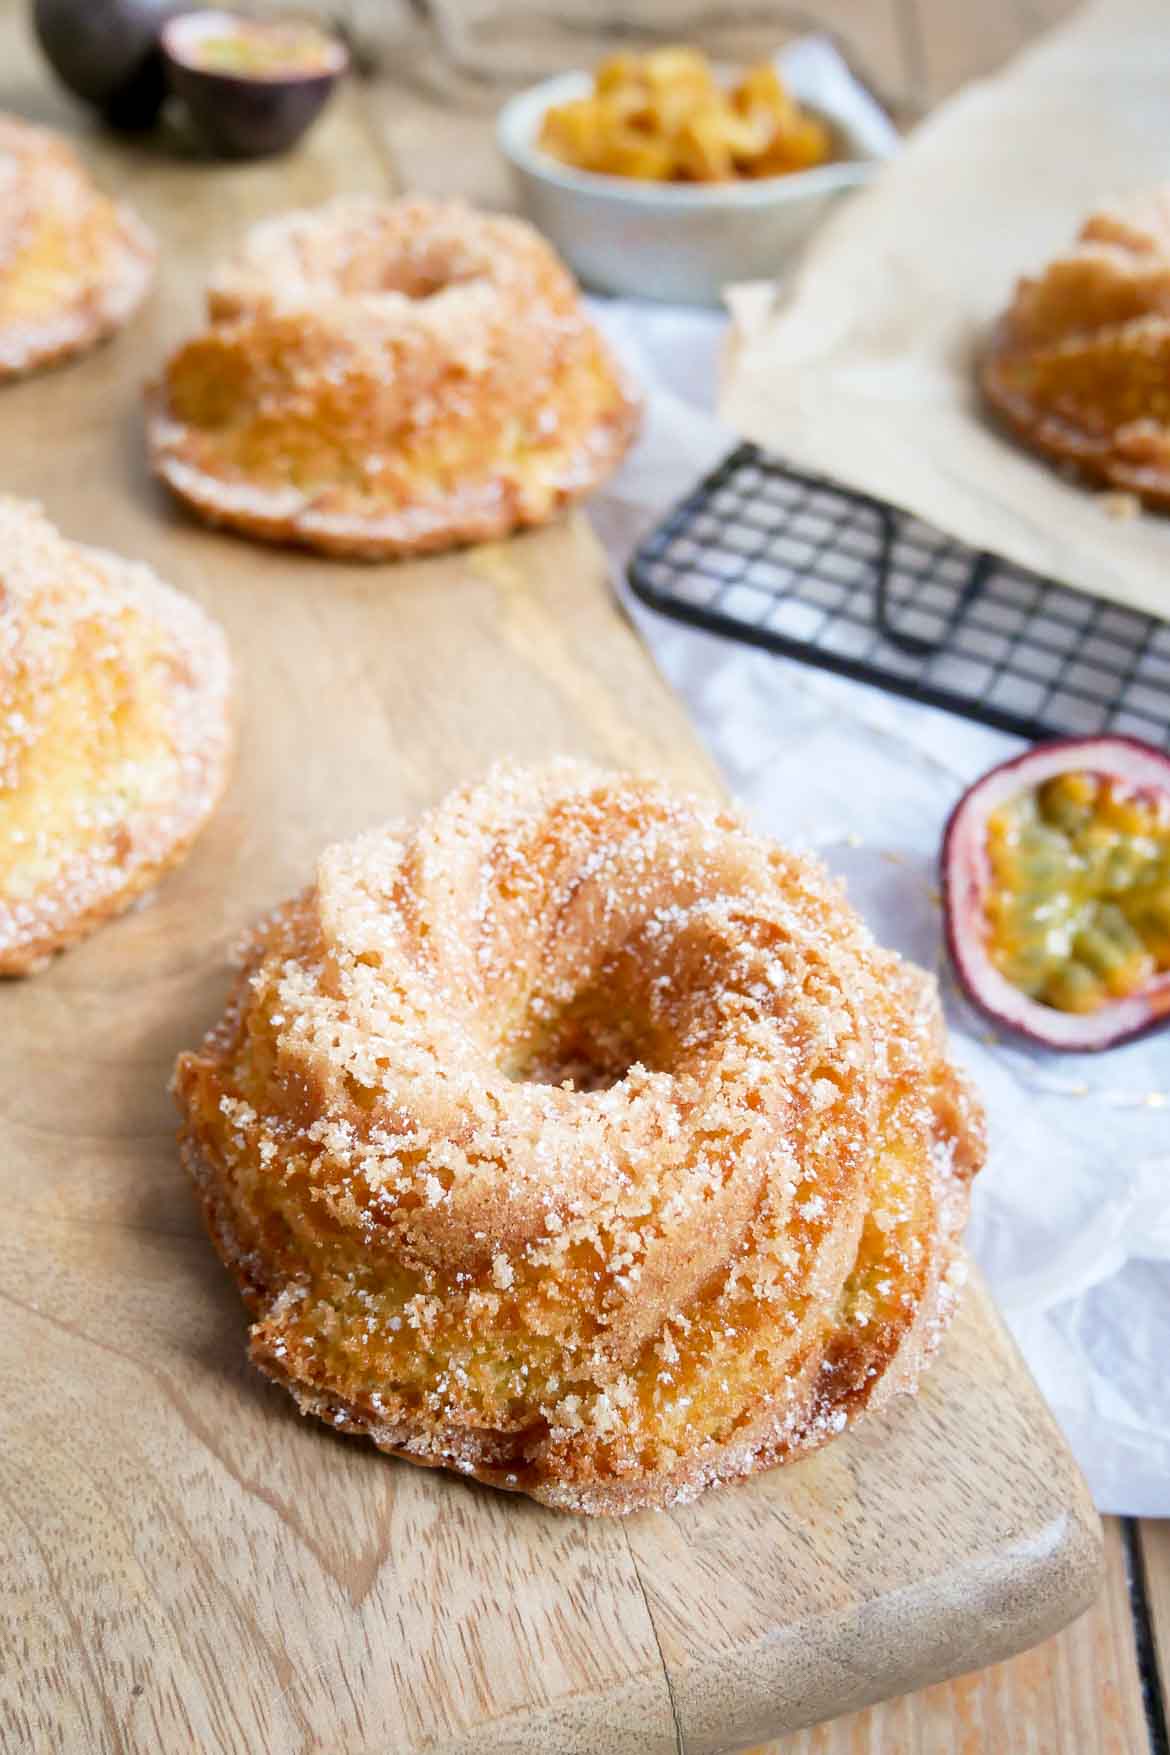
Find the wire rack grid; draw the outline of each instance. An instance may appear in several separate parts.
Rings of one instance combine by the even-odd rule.
[[[639,600],[677,619],[958,713],[1031,739],[1118,731],[1170,748],[1170,623],[1077,591],[957,542],[888,504],[796,469],[746,444],[730,454],[639,546],[630,563],[629,582]]]

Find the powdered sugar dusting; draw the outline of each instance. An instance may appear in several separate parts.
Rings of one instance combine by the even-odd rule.
[[[688,1498],[707,1484],[771,1464],[834,1435],[864,1406],[914,1382],[954,1298],[954,1249],[982,1148],[980,1111],[945,1056],[934,984],[877,947],[820,868],[750,834],[735,815],[638,779],[561,763],[536,771],[506,768],[451,796],[413,828],[394,824],[324,853],[313,887],[258,932],[225,1022],[176,1072],[188,1151],[220,1249],[245,1273],[257,1313],[253,1355],[309,1406],[383,1443],[579,1509],[618,1510]]]
[[[0,497],[0,973],[22,973],[134,898],[182,852],[211,812],[225,784],[230,746],[228,710],[230,667],[223,636],[193,603],[163,584],[149,569],[64,540],[35,506]]]
[[[58,135],[7,116],[0,119],[0,378],[20,374],[91,347],[123,325],[142,302],[153,278],[155,255],[154,241],[132,210],[101,195],[70,146]]]

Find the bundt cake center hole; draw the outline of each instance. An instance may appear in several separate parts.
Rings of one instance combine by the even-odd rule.
[[[570,1086],[578,1092],[594,1092],[606,1090],[617,1084],[626,1076],[634,1060],[607,1065],[593,1050],[592,1044],[583,1043],[576,1052],[571,1041],[563,1040],[555,1044],[545,1044],[519,1062],[509,1066],[507,1070],[512,1082],[557,1086]]]
[[[654,1070],[663,1070],[661,1047],[642,1010],[604,983],[579,995],[553,1016],[530,1018],[527,1027],[505,1058],[504,1070],[512,1082],[560,1086],[570,1084],[578,1093],[604,1091],[621,1082],[636,1063]]]
[[[464,285],[481,278],[478,270],[449,263],[420,258],[395,260],[386,264],[382,272],[380,290],[386,293],[398,293],[413,301],[422,302],[435,297],[453,287]]]

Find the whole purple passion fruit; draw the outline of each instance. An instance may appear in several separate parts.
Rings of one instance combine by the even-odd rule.
[[[967,791],[951,814],[943,843],[942,878],[949,949],[960,981],[971,1000],[996,1021],[1049,1048],[1086,1052],[1106,1049],[1170,1023],[1170,754],[1120,735],[1045,743],[992,770]]]
[[[171,88],[181,98],[198,133],[212,151],[223,157],[242,158],[269,156],[292,147],[318,115],[349,62],[342,42],[307,22],[249,19],[237,14],[212,10],[181,13],[165,25],[161,45]]]
[[[33,26],[45,56],[63,83],[77,96],[96,107],[111,125],[129,129],[148,128],[156,120],[166,93],[166,79],[158,43],[165,22],[181,9],[175,0],[33,0]]]

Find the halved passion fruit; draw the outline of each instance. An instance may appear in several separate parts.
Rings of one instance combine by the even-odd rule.
[[[222,10],[201,9],[173,17],[162,33],[162,48],[171,87],[185,105],[196,128],[213,151],[224,157],[251,158],[282,152],[294,145],[315,119],[348,66],[348,55],[341,41],[313,24],[277,19],[255,19]]]
[[[134,130],[149,128],[156,120],[165,98],[166,82],[158,39],[166,21],[181,9],[178,0],[33,0],[33,21],[36,34],[49,62],[64,84],[82,99],[94,105],[112,127]]]
[[[959,801],[945,830],[942,869],[948,943],[958,976],[972,1001],[997,1021],[1048,1047],[1080,1051],[1103,1050],[1170,1023],[1170,754],[1133,739],[1108,736],[1043,744],[985,774]]]

